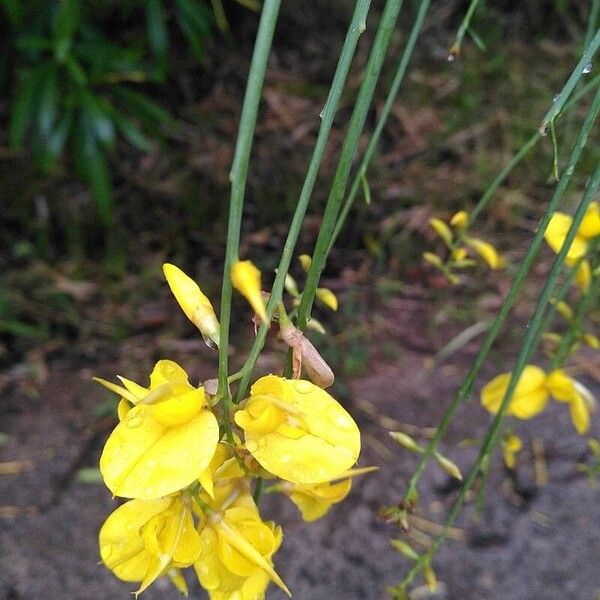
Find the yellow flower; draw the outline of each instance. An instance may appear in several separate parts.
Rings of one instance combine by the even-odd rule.
[[[478,253],[488,265],[493,270],[499,269],[503,267],[505,263],[503,258],[491,244],[480,239],[476,238],[469,238],[465,237],[464,239],[465,243]]]
[[[521,419],[530,419],[543,411],[549,398],[549,394],[545,384],[546,377],[543,370],[533,365],[526,365],[517,384],[509,404],[507,413]],[[504,373],[491,380],[481,391],[481,403],[491,414],[497,414],[511,378],[512,373]]]
[[[332,291],[327,288],[317,288],[316,292],[316,296],[323,304],[329,308],[334,311],[338,311],[338,300],[336,296]]]
[[[289,497],[299,509],[304,520],[308,522],[314,521],[322,517],[328,512],[332,505],[340,502],[349,494],[351,487],[351,478],[377,469],[374,467],[366,467],[368,468],[353,469],[346,472],[341,480],[335,482],[331,481],[319,484],[308,484],[304,485],[285,482],[279,486],[280,491]]]
[[[103,385],[127,398],[131,398],[136,405],[128,411],[107,440],[100,461],[100,470],[107,486],[114,495],[147,500],[159,498],[177,492],[194,482],[209,465],[219,440],[219,428],[216,418],[207,405],[203,388],[194,388],[189,382],[185,371],[173,361],[163,360],[157,363],[150,377],[150,389],[144,388],[123,378],[124,388],[99,380]]]
[[[299,260],[304,271],[307,272],[310,268],[312,261],[311,257],[306,254],[304,254],[299,256]]]
[[[223,511],[215,512],[209,515],[200,533],[202,552],[193,566],[201,584],[207,591],[211,600],[262,600],[270,580],[274,582],[289,595],[291,594],[273,567],[272,556],[280,546],[282,539],[282,530],[272,522],[263,522],[251,499],[247,497]]]
[[[562,369],[557,369],[549,374],[546,380],[546,384],[551,394],[556,400],[568,403],[572,422],[575,428],[580,435],[584,434],[589,430],[590,422],[590,411],[594,409],[595,405],[595,400],[591,392],[582,384],[569,376]]]
[[[357,461],[360,450],[360,433],[354,420],[335,399],[322,389],[306,380],[288,380],[271,374],[258,380],[252,387],[250,396],[241,409],[235,413],[235,421],[244,430],[246,447],[262,467],[282,479],[300,484],[322,483],[336,478],[347,470]]]
[[[245,473],[238,461],[235,455],[234,450],[230,444],[222,442],[217,445],[217,449],[209,466],[199,477],[199,481],[206,493],[209,497],[204,499],[206,503],[214,507],[220,507],[235,493],[239,495],[244,492],[248,492],[249,486],[248,482],[245,478]],[[236,444],[240,444],[239,439],[234,435]]]
[[[200,537],[194,526],[191,507],[179,496],[146,501],[136,499],[125,503],[118,508],[107,518],[100,531],[99,537],[100,553],[103,563],[119,578],[126,581],[138,581],[142,583],[136,592],[136,596],[143,591],[159,577],[170,574],[176,583],[179,579],[176,573],[169,573],[174,569],[189,567],[197,561],[201,552]]]
[[[589,262],[585,259],[580,263],[575,276],[575,282],[580,289],[586,292],[590,285],[592,277],[591,267]]]
[[[434,230],[442,239],[446,245],[451,246],[453,239],[453,235],[449,227],[445,222],[438,218],[429,218],[429,224]]]
[[[502,443],[503,454],[504,462],[509,469],[514,469],[516,465],[516,454],[521,450],[523,445],[521,439],[517,435],[510,433],[504,439]]]
[[[452,259],[455,261],[460,262],[465,260],[467,256],[467,252],[466,248],[462,247],[458,247],[460,248],[455,248],[452,252]]]
[[[460,230],[464,229],[468,223],[469,218],[468,211],[462,210],[454,214],[450,221],[450,224]]]
[[[171,290],[179,304],[188,318],[201,332],[203,336],[218,346],[220,341],[220,327],[212,305],[209,300],[202,292],[197,284],[179,268],[166,262],[163,266],[163,271]]]
[[[429,252],[424,252],[423,255],[423,259],[430,264],[438,268],[442,268],[443,264],[442,259],[437,255],[433,253]]]
[[[244,261],[236,261],[231,268],[231,280],[234,287],[244,296],[260,319],[264,322],[268,322],[265,305],[262,294],[261,277],[261,272],[250,260]]]
[[[600,234],[600,212],[598,203],[594,201],[590,204],[582,221],[571,246],[567,254],[567,263],[572,264],[578,259],[587,253],[589,241]],[[571,225],[573,220],[571,216],[561,212],[556,212],[553,216],[544,235],[546,241],[557,254],[563,246],[568,231]]]

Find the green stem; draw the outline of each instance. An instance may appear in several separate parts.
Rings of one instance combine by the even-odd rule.
[[[304,330],[310,315],[318,282],[326,262],[330,241],[343,197],[360,136],[363,130],[373,95],[403,0],[387,0],[381,18],[365,71],[364,77],[359,91],[342,148],[338,164],[325,208],[310,267],[298,312],[297,323],[299,330]]]
[[[330,240],[327,252],[329,254],[338,237],[343,226],[354,203],[361,185],[361,181],[366,178],[366,172],[377,149],[380,138],[390,113],[394,105],[420,32],[430,4],[430,0],[421,0],[417,14],[404,50],[400,59],[389,91],[377,123],[353,181],[348,196],[336,221],[334,230]]]
[[[493,323],[486,336],[478,353],[461,386],[453,398],[438,427],[436,433],[427,446],[410,481],[404,497],[405,501],[412,502],[416,499],[418,483],[429,460],[452,421],[457,409],[471,392],[474,382],[520,291],[526,277],[537,254],[549,222],[560,202],[572,177],[576,165],[585,146],[585,142],[600,107],[600,86],[591,107],[581,128],[564,171],[546,210],[526,255],[514,277],[506,297]]]
[[[591,62],[595,53],[600,45],[600,30],[599,28],[586,48],[580,60],[543,119],[539,128],[541,134],[546,134],[550,122],[554,120],[561,111],[581,77],[588,72],[587,67]]]
[[[481,470],[484,461],[488,460],[496,442],[499,430],[523,371],[535,351],[540,335],[540,327],[543,322],[543,315],[566,259],[569,250],[584,217],[587,209],[600,185],[600,163],[599,163],[586,188],[560,251],[556,257],[526,330],[522,347],[519,353],[500,407],[485,437],[479,453],[465,480],[464,484],[452,506],[439,534],[428,551],[422,555],[403,581],[405,587],[433,558],[461,510],[468,492]],[[595,112],[592,108],[587,115],[595,117],[600,104],[600,89],[594,102]],[[582,131],[586,125],[592,126],[594,120],[587,118]],[[577,150],[578,142],[572,154]]]
[[[218,392],[223,399],[226,427],[230,427],[228,415],[231,400],[228,384],[228,354],[232,291],[232,285],[230,277],[231,266],[238,258],[239,243],[246,179],[261,93],[281,0],[265,0],[262,12],[248,78],[241,116],[240,125],[230,177],[232,183],[230,202],[226,252],[221,297],[219,364],[218,371],[219,386]]]
[[[272,288],[267,307],[267,314],[271,317],[282,297],[285,281],[305,215],[315,183],[328,140],[359,38],[364,30],[371,0],[358,0],[353,15],[331,85],[328,97],[321,115],[321,123],[314,149],[303,185],[292,220]],[[258,332],[243,368],[243,375],[236,393],[235,402],[239,403],[245,396],[256,362],[265,342],[268,326],[262,324],[259,328]]]
[[[466,33],[469,29],[471,20],[480,0],[472,0],[461,23],[457,32],[455,40],[449,51],[448,59],[453,60],[460,52],[463,40]]]

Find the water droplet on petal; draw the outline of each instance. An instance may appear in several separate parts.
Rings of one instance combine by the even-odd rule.
[[[280,459],[282,463],[290,463],[292,459],[292,456],[289,454],[283,454]]]
[[[298,380],[294,382],[294,388],[297,392],[302,394],[306,394],[310,393],[313,389],[313,383],[312,385],[309,381],[303,380]]]
[[[589,62],[583,67],[582,72],[584,74],[589,74],[592,70],[593,66],[591,62]]]
[[[149,497],[153,496],[155,493],[155,488],[152,486],[147,486],[145,490],[145,495]]]
[[[157,461],[153,459],[151,459],[147,461],[147,467],[150,469],[156,469],[158,465]]]

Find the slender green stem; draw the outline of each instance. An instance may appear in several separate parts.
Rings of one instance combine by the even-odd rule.
[[[248,78],[233,163],[230,174],[231,184],[231,191],[226,252],[221,297],[219,364],[218,373],[219,385],[218,392],[222,398],[228,428],[228,411],[230,404],[230,396],[228,384],[228,352],[231,311],[232,285],[230,277],[231,266],[237,260],[246,180],[253,138],[264,78],[281,0],[265,0],[262,12]]]
[[[541,133],[545,135],[550,122],[554,120],[561,111],[581,77],[585,74],[589,72],[588,65],[590,65],[594,55],[600,45],[600,29],[598,29],[583,53],[582,57],[548,111],[542,121],[539,128]]]
[[[376,126],[370,138],[369,143],[360,164],[350,188],[348,196],[336,221],[334,230],[330,240],[327,253],[329,254],[339,235],[357,196],[362,180],[366,178],[366,172],[377,149],[380,138],[395,102],[413,52],[430,4],[430,0],[421,0],[407,43],[398,63],[394,77]]]
[[[318,282],[325,265],[330,241],[343,197],[360,136],[363,130],[373,95],[403,0],[387,0],[380,21],[348,128],[324,212],[320,229],[298,312],[297,323],[300,330],[305,329],[312,307]]]
[[[449,51],[449,60],[453,60],[460,52],[465,33],[469,30],[471,20],[480,0],[472,0],[461,23],[457,32],[455,40]]]
[[[600,0],[592,0],[586,33],[583,46],[584,48],[588,47],[591,41],[594,34],[595,29],[598,24],[598,18],[600,15]]]
[[[549,222],[566,190],[582,152],[600,106],[600,86],[581,128],[565,169],[550,201],[526,255],[514,277],[506,297],[493,323],[486,336],[478,353],[461,386],[453,398],[438,427],[436,433],[427,446],[410,481],[404,497],[405,501],[412,502],[416,499],[418,482],[431,456],[439,444],[451,422],[457,409],[471,392],[474,382],[520,291],[526,277],[537,254]]]
[[[409,584],[425,565],[429,564],[447,535],[448,530],[452,526],[461,510],[468,492],[481,470],[482,465],[489,457],[495,445],[502,422],[523,371],[535,351],[540,335],[540,327],[543,322],[544,310],[549,301],[572,243],[576,235],[587,209],[600,185],[600,163],[599,163],[586,188],[560,251],[556,257],[526,330],[522,347],[519,353],[500,407],[485,437],[479,453],[473,464],[440,532],[427,552],[422,555],[404,579],[403,585]],[[600,108],[600,90],[594,103]],[[588,116],[595,111],[591,110]],[[593,124],[593,118],[589,124]]]
[[[321,115],[321,123],[314,149],[282,253],[267,308],[267,312],[270,318],[282,297],[284,285],[305,214],[309,203],[330,133],[360,36],[363,32],[371,0],[357,0],[352,20],[349,26],[324,109]],[[235,402],[241,401],[246,393],[254,367],[265,342],[268,326],[263,323],[259,328],[258,332],[243,368],[243,375],[236,393]]]

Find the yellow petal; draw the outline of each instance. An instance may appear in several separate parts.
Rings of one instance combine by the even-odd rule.
[[[160,387],[166,383],[178,383],[189,384],[188,376],[183,368],[175,362],[170,360],[159,360],[155,365],[151,374],[150,375],[150,389],[154,390]]]
[[[203,410],[189,422],[176,427],[167,427],[153,419],[148,406],[137,406],[130,410],[125,419],[118,424],[106,442],[100,461],[100,469],[106,485],[114,495],[131,498],[155,499],[183,489],[197,479],[210,462],[219,439],[219,428],[216,418],[211,412]]]
[[[590,203],[579,229],[578,234],[585,238],[590,239],[600,235],[600,209],[598,202],[594,201]]]
[[[467,250],[463,247],[458,247],[460,248],[455,248],[452,252],[452,257],[454,261],[460,262],[464,261],[467,255]]]
[[[489,243],[477,238],[465,238],[465,242],[475,250],[483,259],[492,270],[498,269],[504,266],[504,261],[494,247]]]
[[[143,526],[155,516],[167,510],[174,501],[171,497],[148,501],[132,500],[118,507],[107,519],[100,530],[99,537],[100,553],[103,563],[119,578],[126,581],[142,581],[153,556],[147,552],[140,532]]]
[[[195,282],[180,269],[174,265],[166,263],[163,266],[163,271],[171,290],[179,304],[188,318],[201,332],[205,337],[211,340],[218,346],[220,339],[220,327],[212,305],[209,300],[203,293]]]
[[[557,311],[566,321],[570,321],[573,317],[573,312],[572,308],[568,304],[566,301],[561,301],[555,304],[555,306]]]
[[[343,407],[324,390],[306,380],[290,380],[270,375],[258,380],[251,388],[251,395],[244,410],[251,415],[254,403],[266,403],[270,400],[286,414],[286,422],[276,429],[263,434],[245,430],[246,446],[258,462],[268,471],[285,480],[297,483],[321,483],[335,478],[348,469],[357,461],[360,450],[360,433],[355,422]],[[284,425],[299,432],[299,436],[288,436]],[[242,411],[238,411],[235,416],[236,422],[244,428],[238,417]]]
[[[311,257],[306,254],[304,254],[299,256],[299,260],[304,271],[307,272],[310,268],[312,261]]]
[[[122,398],[118,404],[117,410],[119,421],[122,421],[126,416],[129,411],[132,407],[132,404],[126,399]]]
[[[545,240],[554,251],[558,253],[563,245],[568,231],[572,222],[572,217],[566,214],[560,212],[556,212],[551,219],[547,229],[544,235]],[[567,257],[567,261],[574,261],[587,253],[587,243],[586,239],[577,235],[574,239],[572,244],[568,252]]]
[[[260,271],[250,260],[244,261],[236,261],[231,268],[231,280],[234,287],[244,296],[260,319],[264,322],[268,322],[265,305],[262,294],[261,277]]]
[[[591,268],[590,263],[584,259],[580,263],[575,276],[575,282],[578,287],[583,291],[587,291],[590,285],[592,277]]]
[[[588,406],[582,397],[579,395],[569,402],[570,415],[575,428],[578,433],[582,435],[588,431],[590,426],[590,415]]]
[[[189,593],[187,583],[180,570],[176,568],[169,570],[168,574],[169,578],[173,584],[177,589],[184,597],[188,597]]]
[[[436,218],[429,218],[429,224],[448,246],[452,245],[453,235],[450,229],[446,223],[440,219]]]
[[[561,369],[557,369],[549,374],[546,379],[546,385],[549,391],[556,400],[567,402],[572,401],[578,394],[574,385],[574,380],[570,377]]]
[[[527,365],[524,370],[518,382],[508,408],[508,413],[520,419],[529,419],[542,412],[547,403],[549,394],[544,385],[546,377],[543,370],[533,365]],[[481,390],[481,405],[494,415],[498,412],[508,386],[512,373],[503,373],[492,380]]]
[[[425,261],[434,266],[438,268],[441,268],[443,264],[441,258],[437,255],[431,252],[424,252],[422,256]]]
[[[163,425],[170,426],[177,426],[186,423],[196,416],[206,405],[206,399],[203,387],[195,390],[194,388],[183,393],[173,394],[166,399],[150,407],[153,418]]]
[[[502,444],[503,448],[503,455],[504,461],[506,465],[509,469],[513,469],[516,465],[516,455],[522,448],[522,442],[520,438],[514,434],[511,433],[505,437]]]
[[[336,296],[332,291],[327,288],[317,288],[316,293],[316,297],[325,305],[329,308],[334,311],[338,311],[338,300]]]
[[[311,522],[323,517],[329,510],[333,504],[341,502],[348,494],[351,488],[351,480],[347,479],[335,484],[319,484],[311,486],[295,486],[288,495],[300,511],[304,521]]]
[[[462,210],[454,214],[450,221],[450,224],[460,230],[464,229],[468,222],[469,218],[468,211]]]
[[[582,338],[585,344],[589,346],[591,348],[596,350],[600,349],[600,339],[596,336],[592,334],[586,333],[587,334],[583,334]]]

